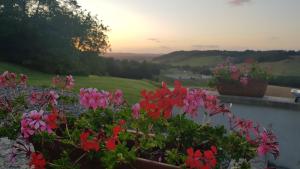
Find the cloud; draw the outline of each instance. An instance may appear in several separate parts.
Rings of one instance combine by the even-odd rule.
[[[238,6],[243,5],[243,4],[251,2],[253,0],[230,0],[229,3],[233,5]]]
[[[217,45],[192,45],[192,48],[195,49],[207,50],[218,49],[221,47]]]
[[[157,43],[160,43],[161,41],[159,39],[155,38],[148,38],[147,40]]]

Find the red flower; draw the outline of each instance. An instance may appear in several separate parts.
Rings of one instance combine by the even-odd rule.
[[[109,138],[106,143],[106,148],[111,151],[115,150],[116,146],[116,139],[114,138]]]
[[[35,153],[31,153],[31,160],[29,164],[29,166],[34,168],[35,169],[45,169],[46,163],[46,161],[41,153],[33,152]]]
[[[122,119],[120,120],[119,121],[119,125],[124,126],[126,123],[127,122],[123,119]]]
[[[141,92],[142,98],[141,102],[140,100],[140,105],[142,109],[143,109],[147,112],[148,116],[154,120],[156,120],[162,117],[166,119],[170,118],[172,113],[173,107],[175,106],[182,107],[183,105],[183,100],[185,97],[187,93],[187,89],[182,87],[180,83],[176,80],[174,84],[175,89],[172,91],[168,88],[167,87],[166,83],[162,82],[162,88],[158,89],[155,91],[148,91],[150,92],[145,91],[145,90]]]
[[[57,123],[58,114],[58,110],[54,107],[52,107],[52,110],[51,115],[50,113],[47,117],[47,122],[48,126],[52,129],[54,129],[58,128]]]
[[[187,150],[187,154],[188,156],[186,160],[186,166],[192,169],[212,169],[216,167],[217,162],[215,156],[215,155],[217,152],[217,150],[215,146],[213,146],[212,145],[211,150],[207,150],[203,153],[199,150],[197,150],[194,152],[193,148],[188,148]]]
[[[99,151],[100,147],[99,146],[99,140],[95,137],[91,139],[89,139],[90,133],[90,131],[87,131],[85,132],[80,135],[81,147],[84,151],[91,151],[89,150]]]
[[[113,130],[113,135],[114,137],[118,137],[118,135],[122,129],[121,126],[118,125],[114,127]]]

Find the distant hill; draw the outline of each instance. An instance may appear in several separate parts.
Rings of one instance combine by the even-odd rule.
[[[286,51],[282,50],[262,51],[247,50],[243,51],[229,51],[213,50],[209,50],[203,51],[195,50],[193,51],[177,51],[162,55],[153,59],[153,62],[160,63],[168,64],[176,66],[190,66],[195,67],[210,66],[214,66],[224,61],[226,58],[231,57],[235,63],[239,63],[243,62],[246,58],[253,58],[261,63],[272,62],[282,61],[283,60],[290,59],[293,57],[300,57],[300,51]]]
[[[143,53],[116,53],[110,52],[112,53],[108,53],[103,56],[106,57],[110,57],[121,60],[127,59],[129,60],[144,61],[144,60],[149,61],[153,59],[162,55],[162,54]]]

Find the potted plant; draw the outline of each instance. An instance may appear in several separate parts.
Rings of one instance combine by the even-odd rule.
[[[239,96],[258,97],[263,97],[266,91],[270,75],[267,70],[260,66],[259,66],[257,62],[251,61],[247,61],[239,66],[235,65],[228,61],[224,63],[219,65],[214,69],[213,73],[213,77],[212,84],[215,85],[219,93],[223,95],[235,95]]]
[[[52,168],[57,169],[90,169],[113,168],[131,169],[135,168],[144,169],[152,168],[165,169],[191,168],[196,169],[223,169],[242,159],[242,163],[237,164],[246,169],[250,169],[251,165],[250,160],[259,155],[273,154],[276,159],[279,153],[278,143],[272,131],[262,128],[252,121],[238,118],[224,105],[220,103],[216,96],[210,95],[204,90],[200,89],[189,90],[176,81],[174,85],[174,90],[170,90],[164,82],[161,88],[152,91],[141,91],[141,101],[131,106],[127,103],[120,89],[114,92],[100,91],[96,89],[81,89],[79,94],[78,101],[86,110],[77,116],[75,112],[66,112],[62,104],[75,99],[70,96],[58,96],[57,89],[38,93],[34,92],[25,94],[21,103],[30,108],[23,111],[19,122],[21,127],[15,126],[25,141],[18,146],[16,150],[12,152],[12,157],[16,156],[16,151],[26,151],[30,160],[29,165],[36,169]],[[227,129],[223,126],[214,126],[209,123],[209,117],[216,115],[222,115],[228,119],[231,128]],[[72,78],[67,79],[63,90],[72,88],[70,84],[74,85]],[[192,119],[200,114],[204,116],[203,123],[198,123]],[[4,110],[7,114],[12,113],[8,109]],[[177,115],[172,113],[177,108]]]

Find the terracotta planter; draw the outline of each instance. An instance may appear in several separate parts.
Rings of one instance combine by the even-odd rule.
[[[244,85],[238,82],[233,82],[221,80],[218,81],[217,88],[218,92],[222,95],[232,95],[239,96],[258,97],[263,97],[265,94],[267,87],[268,84],[267,81],[263,80],[250,79],[247,84],[248,85]]]

